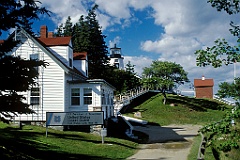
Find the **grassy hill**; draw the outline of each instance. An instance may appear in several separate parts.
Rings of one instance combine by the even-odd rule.
[[[228,110],[232,108],[229,106],[225,107],[222,103],[214,100],[204,99],[198,99],[168,94],[167,105],[163,105],[163,99],[162,94],[150,93],[139,97],[132,101],[132,103],[126,107],[122,109],[122,113],[127,116],[133,117],[135,112],[141,112],[142,119],[147,121],[151,123],[155,123],[159,125],[180,124],[197,124],[204,125],[211,122],[220,120],[224,114],[223,110]]]

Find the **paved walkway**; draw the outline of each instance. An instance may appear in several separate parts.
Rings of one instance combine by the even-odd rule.
[[[177,125],[161,126],[157,126],[147,125],[145,126],[134,126],[134,130],[140,131],[145,133],[149,135],[149,140],[147,144],[144,144],[140,145],[140,148],[137,153],[132,156],[128,158],[129,160],[144,159],[165,160],[186,160],[191,148],[193,138],[198,134],[198,130],[202,127],[198,125]]]

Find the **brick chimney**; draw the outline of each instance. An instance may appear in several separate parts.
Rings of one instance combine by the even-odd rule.
[[[48,32],[47,37],[49,38],[53,38],[53,32]]]
[[[48,36],[48,31],[47,26],[41,26],[40,31],[40,38],[47,38]]]

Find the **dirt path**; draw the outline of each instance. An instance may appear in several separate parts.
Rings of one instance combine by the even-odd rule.
[[[148,144],[144,144],[140,145],[140,148],[137,153],[127,159],[133,160],[136,159],[151,159],[158,160],[156,159],[163,160],[186,160],[191,148],[193,139],[198,133],[198,129],[202,127],[198,125],[179,125],[159,126],[155,126],[147,125],[145,126],[134,126],[134,130],[140,131],[145,133],[149,135],[149,139]]]

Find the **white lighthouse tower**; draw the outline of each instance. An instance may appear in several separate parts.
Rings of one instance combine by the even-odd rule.
[[[116,47],[116,43],[113,48],[110,48],[110,64],[114,66],[115,66],[120,69],[124,69],[124,65],[123,60],[124,59],[121,53],[121,48]]]

